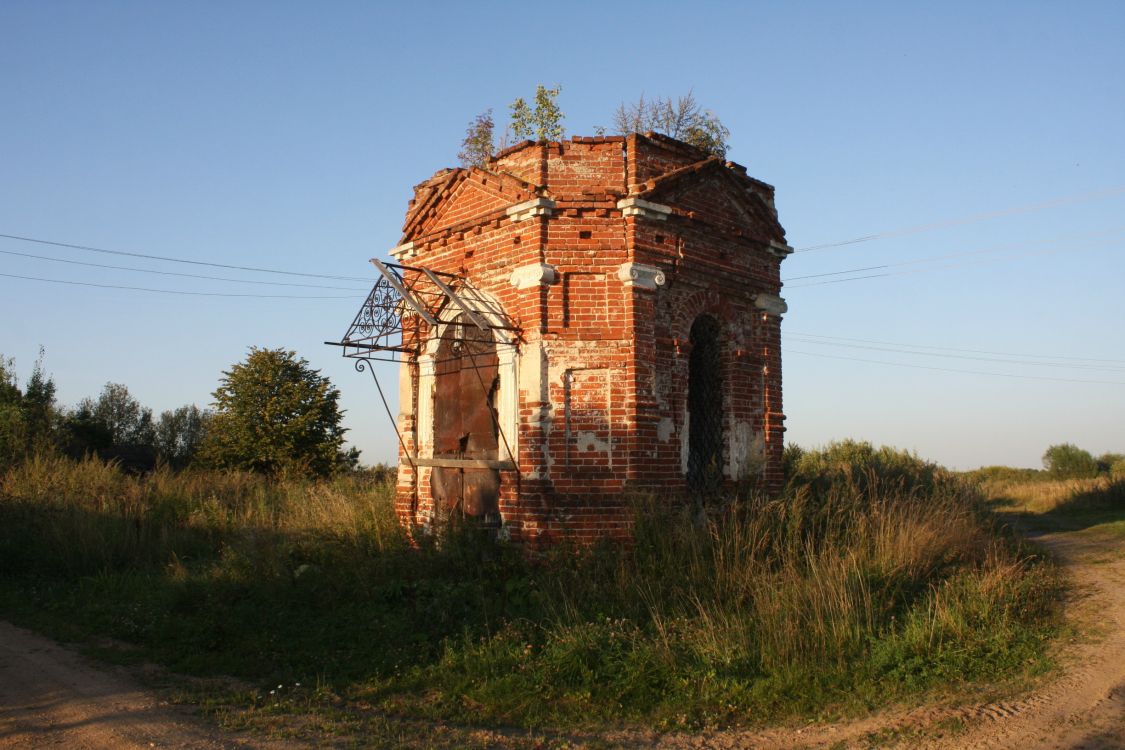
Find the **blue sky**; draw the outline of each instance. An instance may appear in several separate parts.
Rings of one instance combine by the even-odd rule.
[[[8,0],[0,5],[0,233],[190,259],[331,275],[371,277],[367,260],[396,244],[412,185],[454,163],[467,122],[487,107],[502,117],[510,100],[558,83],[569,134],[591,134],[623,100],[693,91],[732,130],[730,157],[777,188],[777,205],[792,246],[802,248],[926,225],[929,229],[796,254],[784,262],[784,278],[953,256],[949,260],[792,281],[785,290],[785,401],[790,439],[811,446],[847,436],[895,445],[961,469],[992,463],[1035,466],[1047,445],[1068,440],[1095,452],[1125,450],[1125,13],[1122,3],[581,3],[99,3]],[[363,297],[362,284],[233,272],[102,255],[0,239],[0,251],[181,272],[348,287],[342,290],[254,285],[92,268],[0,253],[2,274],[185,291],[333,296],[343,299],[265,299],[193,296],[61,285],[0,276],[0,349],[26,378],[41,344],[64,404],[95,394],[106,381],[122,382],[156,411],[208,401],[221,373],[254,345],[295,349],[341,388],[351,438],[369,463],[392,458],[394,438],[370,381],[320,342],[341,336]],[[889,271],[897,275],[827,284],[814,283]]]

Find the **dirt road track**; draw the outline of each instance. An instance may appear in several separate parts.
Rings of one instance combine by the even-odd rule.
[[[1007,701],[962,708],[922,708],[838,725],[754,732],[722,732],[709,735],[662,735],[628,731],[599,736],[570,736],[571,747],[587,744],[655,748],[730,750],[745,748],[856,748],[877,746],[965,750],[1125,750],[1125,563],[1120,538],[1061,533],[1042,537],[1040,541],[1054,551],[1070,572],[1079,590],[1067,609],[1078,624],[1100,629],[1100,637],[1074,645],[1063,657],[1068,667],[1062,676],[1032,694]],[[201,720],[162,701],[157,694],[138,686],[124,670],[107,668],[25,630],[0,622],[0,750],[19,748],[115,749],[174,748],[219,749],[280,746],[266,740],[226,737]]]
[[[126,675],[95,663],[28,631],[0,621],[0,748],[64,748],[68,750],[176,748],[198,748],[202,750],[222,750],[250,747],[246,743],[224,738],[195,718],[162,702],[155,694],[140,687]]]

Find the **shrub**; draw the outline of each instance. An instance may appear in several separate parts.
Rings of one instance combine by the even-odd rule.
[[[791,490],[803,486],[811,488],[817,493],[822,493],[835,486],[844,486],[857,492],[863,492],[874,483],[883,488],[897,487],[912,491],[931,491],[941,481],[947,478],[947,473],[935,464],[925,461],[913,453],[884,446],[877,449],[865,441],[846,440],[832,443],[823,449],[802,451],[796,455],[789,481]]]
[[[1051,446],[1046,450],[1043,456],[1043,465],[1052,477],[1060,479],[1094,478],[1098,473],[1098,463],[1090,453],[1072,444],[1065,443]]]

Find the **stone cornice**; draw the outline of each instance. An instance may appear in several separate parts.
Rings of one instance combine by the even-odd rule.
[[[508,216],[513,222],[519,222],[539,216],[551,216],[555,208],[555,202],[549,198],[539,197],[509,207],[505,210]]]
[[[617,208],[621,210],[623,216],[636,216],[656,220],[665,220],[673,212],[671,207],[634,197],[622,198],[617,203]]]
[[[510,284],[519,289],[526,289],[539,286],[543,284],[554,284],[558,278],[557,269],[553,266],[541,263],[536,263],[523,266],[514,270],[510,277]]]
[[[408,242],[392,248],[388,251],[390,255],[400,261],[404,259],[416,256],[417,252],[415,248],[414,242]]]
[[[780,316],[786,313],[788,309],[787,303],[784,299],[777,295],[763,293],[754,294],[754,306],[767,314]]]
[[[769,240],[769,251],[774,255],[780,258],[783,258],[794,252],[794,248],[785,243],[780,242],[773,240]]]
[[[657,287],[665,284],[666,278],[663,270],[655,266],[633,262],[625,262],[618,268],[617,277],[629,287],[636,287],[654,292]]]

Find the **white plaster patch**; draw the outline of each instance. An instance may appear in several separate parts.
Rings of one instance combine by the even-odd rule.
[[[581,432],[576,435],[576,443],[578,450],[585,452],[591,452],[610,453],[611,449],[609,442],[598,439],[596,433],[592,432]]]
[[[674,423],[671,418],[665,417],[658,422],[657,429],[657,437],[660,442],[668,442],[668,441],[674,433]]]
[[[734,427],[731,444],[731,453],[732,467],[731,476],[739,480],[749,480],[760,476],[765,464],[765,448],[764,437],[760,434],[755,434],[750,422],[737,422]]]

